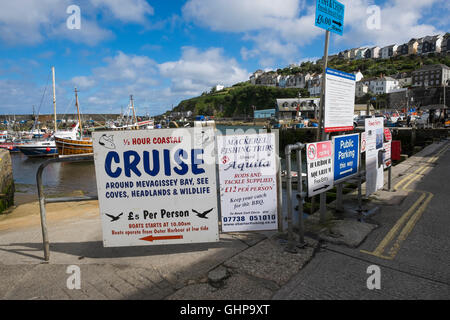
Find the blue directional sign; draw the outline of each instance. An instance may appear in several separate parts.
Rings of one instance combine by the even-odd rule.
[[[350,135],[346,135],[333,137],[334,151],[334,179],[335,183],[341,180],[352,176],[358,173],[359,163],[359,134],[352,134]]]
[[[315,25],[326,30],[333,32],[342,36],[343,35],[344,21],[345,6],[341,3],[335,0],[316,0],[316,18]]]

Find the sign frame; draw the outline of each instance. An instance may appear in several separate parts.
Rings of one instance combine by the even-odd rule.
[[[341,36],[343,35],[344,24],[345,10],[345,5],[335,0],[326,0],[328,1],[320,0],[316,0],[316,5],[315,26],[323,29],[337,34]]]
[[[334,150],[333,145],[331,140],[318,142],[310,143],[306,145],[307,173],[308,197],[312,197],[330,190],[334,187],[334,169],[333,164]],[[317,161],[327,161],[327,163],[323,165],[325,168],[321,170],[328,170],[324,175],[327,180],[316,183],[312,183],[316,175],[312,173],[311,167],[317,168]],[[320,157],[320,153],[326,153],[329,152],[329,154]],[[319,179],[322,180],[323,178]]]
[[[218,135],[216,139],[218,161],[218,176],[219,186],[224,179],[224,183],[220,190],[220,198],[219,205],[221,214],[220,218],[222,223],[221,230],[223,233],[246,232],[269,231],[279,230],[280,221],[279,192],[279,167],[277,158],[278,134],[265,132],[263,133],[223,135]],[[223,153],[221,148],[224,148],[227,141],[235,139],[240,140],[254,137],[261,138],[266,138],[273,147],[270,157],[270,161],[272,161],[272,167],[268,169],[264,168],[258,171],[264,179],[272,179],[271,181],[267,181],[273,188],[267,197],[267,191],[263,192],[266,200],[272,198],[273,202],[270,202],[272,213],[263,213],[268,210],[262,210],[259,214],[255,213],[249,214],[244,213],[240,214],[236,213],[243,209],[244,200],[241,204],[241,200],[246,198],[239,198],[239,203],[236,204],[233,210],[240,209],[230,214],[226,212],[227,200],[233,200],[229,193],[225,196],[231,187],[226,185],[225,180],[229,178],[245,186],[249,184],[249,179],[261,179],[255,174],[254,176],[237,178],[229,173],[226,176],[224,166],[231,161],[230,157],[234,159],[237,163],[235,167],[240,165],[241,159],[237,159],[239,155],[235,154],[234,155]],[[245,206],[245,210],[250,210],[256,205],[261,203],[250,204]],[[262,175],[261,172],[266,171],[267,175]],[[261,147],[261,142],[254,146]],[[252,155],[258,153],[258,151],[253,151]],[[241,190],[241,195],[247,191]],[[260,155],[265,151],[259,150]],[[241,220],[242,218],[250,220],[248,221]],[[240,222],[246,222],[243,224],[239,225]],[[261,225],[268,225],[262,228]],[[237,190],[239,193],[239,189],[234,186]],[[252,168],[247,169],[252,171]],[[260,199],[255,201],[265,200]],[[249,221],[254,223],[248,223]],[[229,223],[229,225],[224,224]]]
[[[324,128],[325,132],[329,133],[333,132],[350,131],[354,130],[353,119],[355,106],[356,76],[352,74],[329,68],[327,68],[325,76],[326,78],[325,94],[324,109]]]
[[[360,146],[360,133],[355,134],[343,135],[339,136],[335,136],[332,138],[334,150],[333,161],[334,180],[334,184],[337,184],[350,178],[355,176],[359,174],[361,162],[360,155],[361,157]],[[336,171],[337,166],[340,162],[336,159],[339,153],[337,149],[339,147],[336,142],[342,139],[352,139],[352,141],[356,141],[357,144],[355,152],[356,156],[356,167],[352,166],[351,169],[346,169],[344,172]],[[351,173],[343,176],[341,175],[348,172],[348,170],[351,170]],[[340,177],[336,178],[338,173]],[[344,148],[348,148],[345,145]],[[355,159],[355,157],[351,158]],[[347,161],[349,160],[344,160]]]
[[[213,128],[184,128],[176,129],[93,132],[94,159],[104,247],[124,247],[198,243],[211,243],[219,241],[220,234],[218,222],[219,210],[217,198],[217,180],[215,132]]]

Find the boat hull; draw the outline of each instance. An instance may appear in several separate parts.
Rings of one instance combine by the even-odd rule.
[[[48,157],[57,156],[58,152],[56,147],[42,146],[18,146],[18,149],[24,154],[29,157]]]
[[[89,155],[93,154],[93,147],[92,140],[76,140],[60,138],[55,137],[55,141],[59,156],[62,157],[68,156],[72,156]]]

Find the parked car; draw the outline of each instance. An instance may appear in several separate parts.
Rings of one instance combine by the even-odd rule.
[[[356,127],[360,126],[364,127],[365,125],[365,119],[370,118],[372,118],[372,116],[364,115],[362,116],[360,116],[354,120],[354,123]]]

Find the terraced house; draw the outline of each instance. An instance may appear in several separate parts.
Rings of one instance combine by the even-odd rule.
[[[443,64],[432,65],[424,66],[421,68],[412,72],[412,83],[414,87],[424,87],[443,86],[450,78],[450,68]]]

